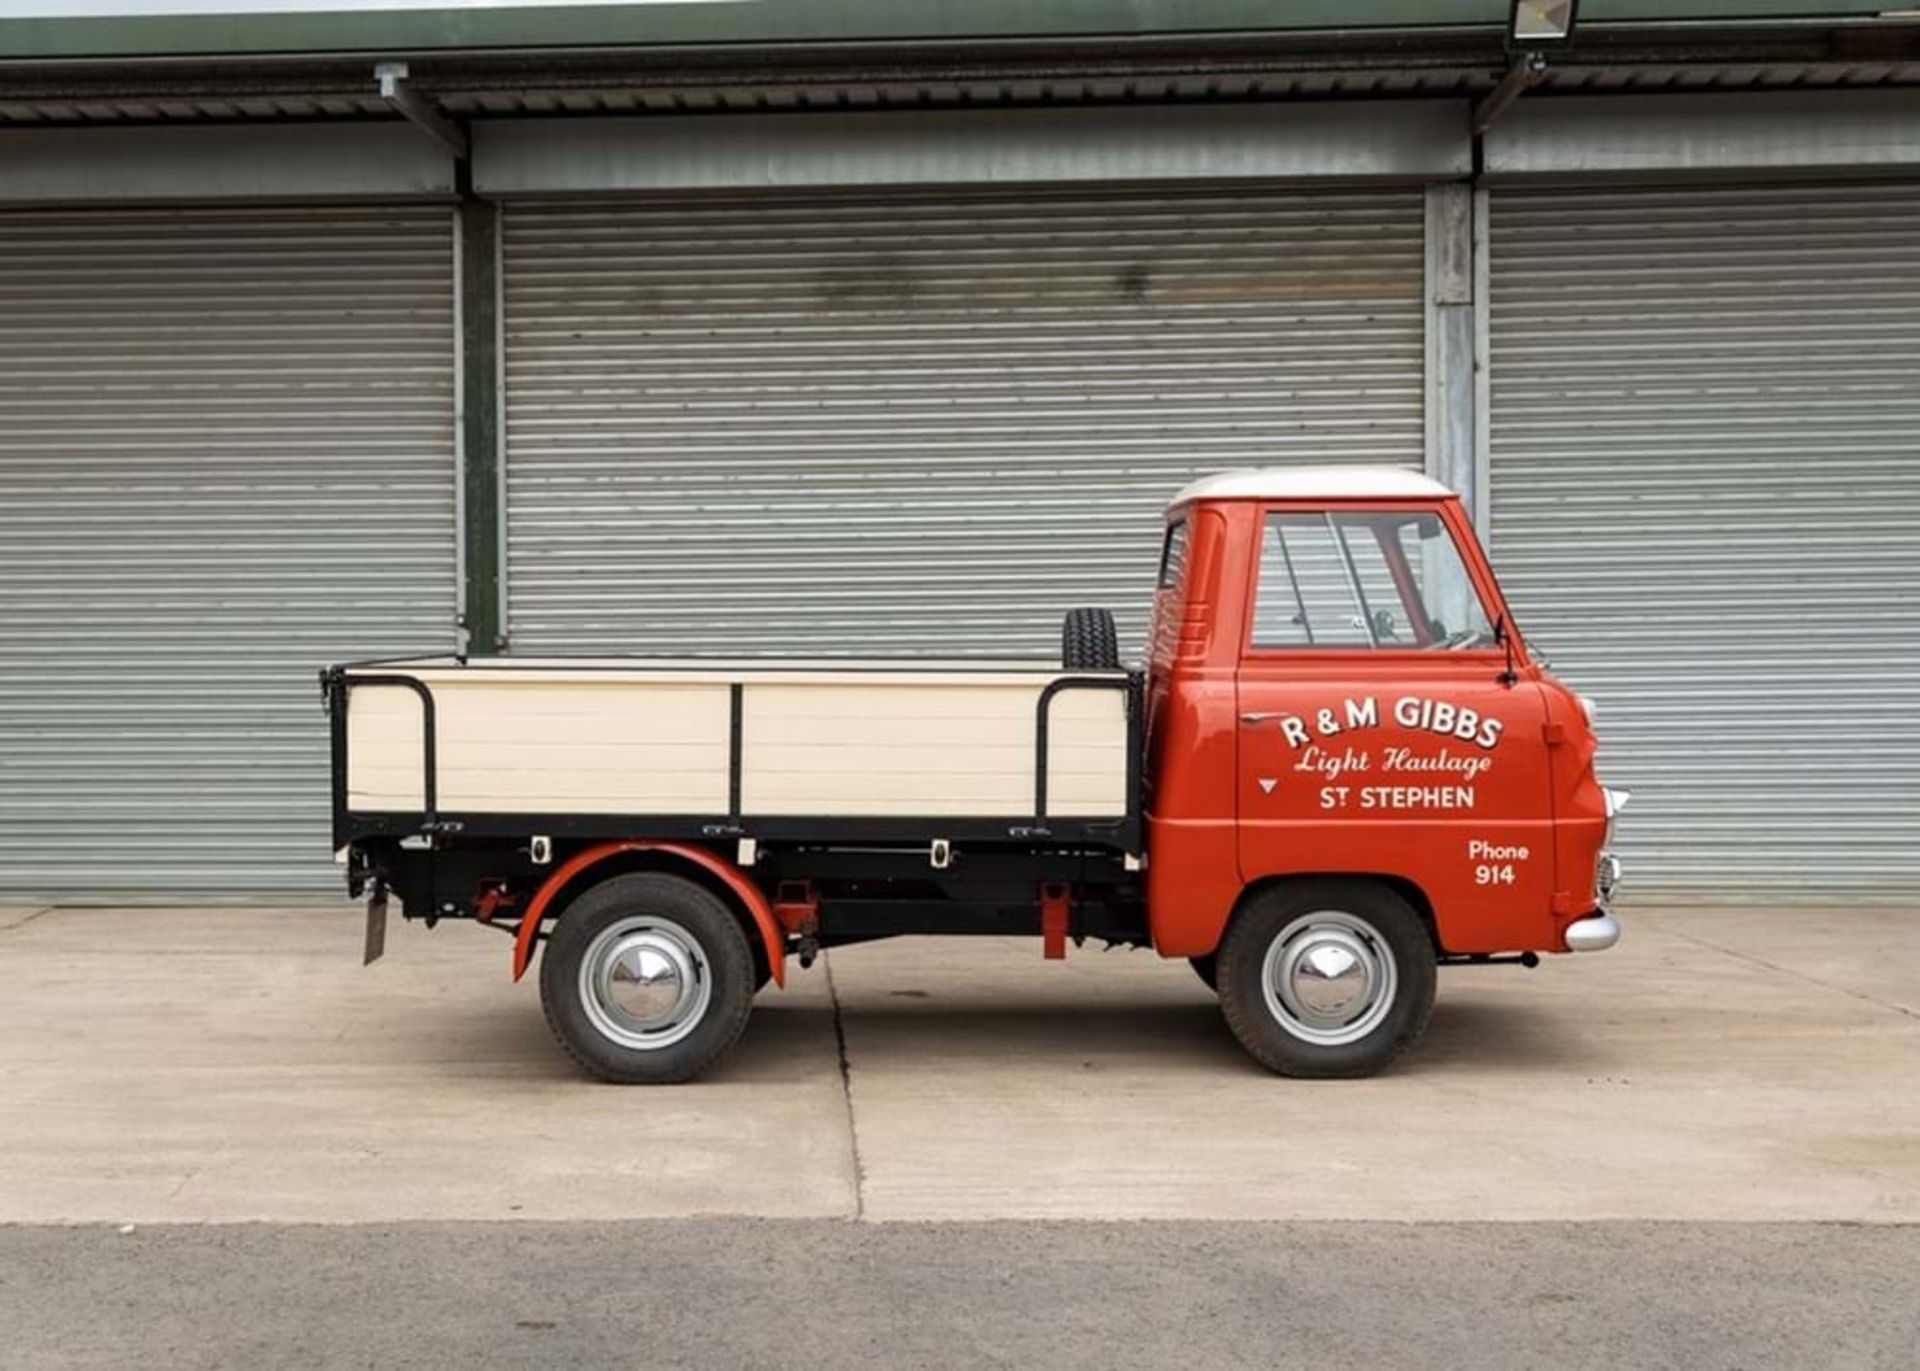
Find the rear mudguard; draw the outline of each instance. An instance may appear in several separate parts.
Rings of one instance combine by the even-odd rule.
[[[763,893],[736,867],[704,849],[679,843],[632,840],[603,843],[583,850],[555,869],[531,900],[518,926],[512,964],[513,980],[521,980],[530,962],[541,924],[554,900],[576,877],[611,858],[630,852],[658,853],[698,866],[725,884],[752,918],[761,936],[774,984],[784,987],[785,939]]]

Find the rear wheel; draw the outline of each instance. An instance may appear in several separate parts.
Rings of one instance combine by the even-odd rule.
[[[1388,888],[1368,881],[1310,881],[1279,886],[1254,898],[1236,917],[1219,949],[1218,983],[1227,1022],[1248,1051],[1271,1070],[1295,1077],[1356,1077],[1374,1074],[1400,1055],[1426,1029],[1435,993],[1436,953],[1425,925],[1407,901]]]
[[[1062,666],[1069,670],[1091,670],[1104,671],[1120,669],[1117,629],[1111,612],[1102,608],[1075,608],[1066,614],[1062,627]]]
[[[672,1083],[690,1079],[729,1049],[744,1028],[756,986],[756,964],[740,924],[719,898],[693,882],[666,873],[646,872],[614,877],[575,899],[552,929],[541,964],[542,1004],[550,1027],[569,1054],[597,1078],[618,1083]]]

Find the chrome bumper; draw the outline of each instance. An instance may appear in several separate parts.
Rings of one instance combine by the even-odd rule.
[[[1609,912],[1621,877],[1621,864],[1613,853],[1603,850],[1596,864],[1594,887],[1596,912],[1574,922],[1565,930],[1565,941],[1569,952],[1603,951],[1612,947],[1619,941],[1621,926]]]
[[[1621,932],[1620,924],[1611,915],[1603,912],[1580,919],[1569,925],[1565,932],[1566,947],[1571,952],[1591,952],[1609,949],[1618,942]]]

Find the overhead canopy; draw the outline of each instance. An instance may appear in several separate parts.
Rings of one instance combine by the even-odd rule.
[[[1340,29],[1322,27],[1331,8],[1312,3],[1250,8],[1233,0],[1199,0],[1181,7],[1093,0],[1012,8],[995,0],[965,7],[790,0],[775,17],[766,3],[559,6],[554,8],[333,10],[242,8],[73,18],[83,0],[11,0],[0,20],[0,125],[399,119],[374,78],[376,64],[403,60],[408,90],[451,120],[554,115],[757,114],[1141,104],[1480,98],[1500,84],[1508,64],[1501,5],[1472,0],[1413,6],[1378,1],[1339,6]],[[1766,3],[1658,5],[1589,0],[1573,50],[1555,55],[1525,103],[1547,96],[1877,88],[1920,85],[1920,14],[1867,15],[1867,7]],[[148,7],[213,6],[221,0],[150,0]]]
[[[397,0],[321,4],[314,0],[225,3],[221,0],[14,0],[0,24],[0,59],[235,54],[293,54],[679,44],[912,41],[1217,32],[1392,29],[1506,25],[1509,0],[1183,0],[1178,5],[1142,0],[974,0],[963,6],[922,0],[754,0],[504,6],[424,5]],[[1873,3],[1818,3],[1813,0],[1587,0],[1581,7],[1582,23],[1870,17],[1888,7]]]

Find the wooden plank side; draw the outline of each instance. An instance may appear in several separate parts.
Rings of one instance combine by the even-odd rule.
[[[424,805],[423,704],[408,688],[393,686],[355,686],[350,695],[347,720],[348,752],[347,802],[350,810],[365,812],[418,812]]]
[[[976,680],[962,682],[876,683],[847,680],[827,684],[751,681],[744,692],[743,807],[746,814],[902,817],[1030,814],[1034,805],[1037,704],[1045,682]],[[1055,697],[1050,728],[1050,811],[1064,816],[1091,817],[1124,815],[1127,733],[1123,695],[1118,691],[1069,691]]]
[[[721,813],[727,808],[731,700],[725,683],[677,684],[626,680],[443,678],[435,682],[439,808],[452,813]],[[363,687],[355,689],[349,713],[349,807],[365,811],[416,811],[421,805],[420,704],[413,695],[397,688]]]
[[[746,815],[848,817],[1021,817],[1033,813],[1037,702],[1052,677],[1026,673],[785,675],[744,672],[742,810]],[[439,806],[446,813],[725,814],[729,806],[730,681],[725,675],[431,670],[418,673],[435,692]],[[1049,813],[1063,817],[1120,817],[1125,815],[1128,732],[1123,691],[1074,689],[1055,695],[1049,721]],[[422,806],[421,703],[402,687],[363,686],[354,689],[349,714],[348,807],[360,812],[417,812]]]

